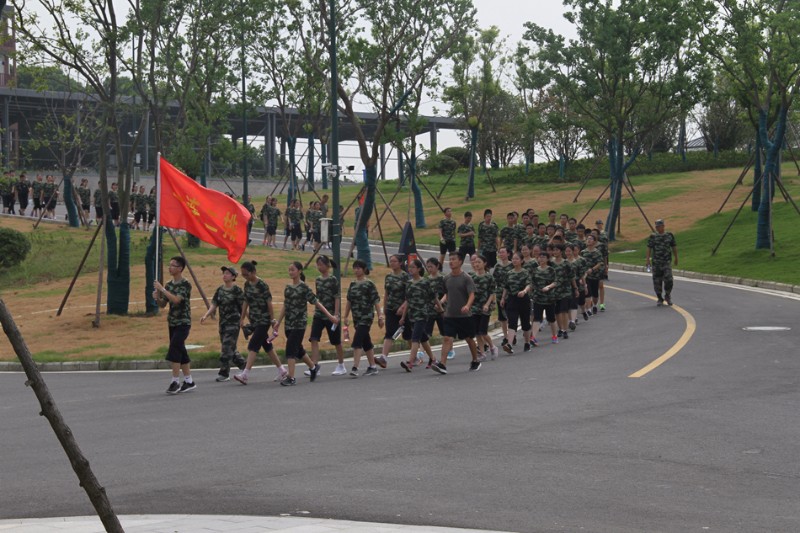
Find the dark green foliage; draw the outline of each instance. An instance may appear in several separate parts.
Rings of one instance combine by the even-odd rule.
[[[10,268],[19,265],[28,255],[31,249],[31,244],[24,234],[15,230],[8,228],[0,228],[0,268]]]
[[[439,174],[443,174],[448,175],[455,170],[461,167],[458,161],[454,158],[448,155],[440,154],[435,154],[419,162],[418,167],[418,171],[420,175]]]
[[[720,152],[716,158],[712,152],[689,152],[685,163],[679,154],[667,153],[658,153],[652,154],[652,160],[641,156],[627,171],[627,175],[632,177],[664,173],[671,173],[742,167],[748,163],[749,156],[746,152],[732,151]],[[530,166],[529,174],[525,174],[524,164],[518,168],[518,172],[494,177],[495,183],[521,183],[534,181],[547,182],[554,182],[559,180],[559,161],[535,164]],[[566,169],[564,181],[577,182],[584,180],[589,173],[595,168],[592,178],[606,177],[608,173],[608,166],[607,161],[596,166],[596,159],[581,159],[570,162]]]
[[[465,168],[469,166],[470,156],[469,149],[462,147],[457,146],[447,148],[439,152],[439,157],[444,156],[449,157],[455,160],[460,168]]]

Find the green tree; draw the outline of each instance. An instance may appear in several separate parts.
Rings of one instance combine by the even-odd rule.
[[[447,2],[432,0],[399,0],[387,3],[370,0],[347,0],[337,3],[336,31],[339,44],[338,108],[351,122],[365,173],[366,194],[356,230],[358,257],[371,264],[366,228],[374,210],[379,152],[381,144],[385,141],[385,131],[419,79],[427,76],[474,25],[474,10],[470,0],[454,0]],[[304,53],[310,60],[318,49],[330,50],[328,0],[310,0],[305,5],[298,1],[290,3],[295,19],[301,22]],[[356,114],[356,105],[367,105],[376,115],[376,128],[366,131]],[[409,73],[408,86],[396,87],[397,74],[400,70]],[[311,67],[323,70],[321,65],[309,60]]]
[[[760,179],[760,193],[755,248],[760,249],[772,249],[771,207],[778,181],[780,159],[788,124],[788,116],[800,87],[800,44],[797,37],[797,29],[800,25],[800,10],[796,2],[784,0],[775,1],[757,0],[743,3],[732,0],[718,0],[712,3],[705,19],[708,32],[703,48],[729,77],[758,127],[757,138],[764,153],[763,173]]]
[[[685,62],[677,63],[673,60],[684,50],[693,48],[692,39],[697,33],[698,21],[687,2],[682,0],[566,0],[571,9],[565,16],[576,27],[577,37],[567,43],[563,37],[530,22],[526,23],[525,39],[537,45],[529,60],[546,63],[554,74],[554,82],[568,95],[574,108],[607,144],[610,164],[611,186],[611,205],[606,224],[610,240],[614,240],[616,223],[619,216],[624,174],[642,149],[647,135],[665,120],[679,115],[692,102],[680,97],[681,89],[688,87],[697,58],[692,56]],[[625,146],[633,146],[632,152],[625,153]]]

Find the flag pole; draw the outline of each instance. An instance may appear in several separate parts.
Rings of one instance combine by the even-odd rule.
[[[161,260],[160,247],[160,235],[161,237],[160,224],[161,196],[161,167],[160,163],[161,157],[161,152],[157,152],[156,171],[156,216],[155,223],[156,239],[155,244],[156,248],[155,252],[154,269],[154,278],[160,282],[161,282],[159,265]]]

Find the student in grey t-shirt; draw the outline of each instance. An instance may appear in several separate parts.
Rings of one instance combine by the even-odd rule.
[[[449,260],[451,271],[444,279],[446,293],[442,300],[446,305],[444,316],[444,337],[441,349],[440,362],[435,363],[431,368],[441,374],[448,374],[445,364],[447,353],[452,349],[454,338],[465,339],[471,351],[472,359],[470,366],[470,371],[478,371],[482,365],[478,360],[477,346],[474,338],[475,334],[475,326],[470,311],[475,295],[475,287],[472,278],[462,270],[464,255],[460,252],[450,253]]]

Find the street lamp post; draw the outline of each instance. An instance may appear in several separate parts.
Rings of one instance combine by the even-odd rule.
[[[242,93],[243,132],[242,139],[243,154],[242,158],[243,186],[242,200],[245,205],[250,204],[248,185],[248,163],[247,140],[247,132],[248,128],[247,117],[246,80],[245,76],[246,72],[245,59],[245,17],[246,1],[242,1],[243,14],[242,18],[241,49],[241,71]]]
[[[333,257],[335,264],[334,275],[341,281],[341,235],[342,237],[340,214],[339,164],[338,149],[338,128],[337,87],[338,83],[336,35],[336,9],[335,0],[329,0],[329,27],[330,47],[331,105],[330,157],[329,162],[333,170],[331,178],[333,211],[332,215],[333,251]]]

